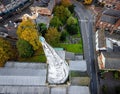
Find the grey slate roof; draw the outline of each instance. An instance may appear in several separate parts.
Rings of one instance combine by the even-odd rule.
[[[74,61],[70,60],[69,62],[70,70],[73,71],[77,71],[86,72],[87,70],[87,65],[85,60],[81,60],[80,62],[80,60]]]
[[[8,30],[8,35],[14,38],[18,38],[16,32],[17,31],[16,28],[10,28],[12,29]]]
[[[0,86],[0,94],[49,94],[49,88],[48,87],[40,86]]]
[[[117,17],[119,17],[120,19],[120,10],[110,9],[108,9],[104,11],[103,14],[112,16]]]
[[[43,23],[47,25],[48,28],[49,26],[50,18],[47,16],[45,16],[39,15],[37,19],[36,20],[37,23],[40,24],[38,23]]]
[[[107,52],[112,52],[113,50],[113,45],[112,41],[107,38],[106,39],[106,44]]]
[[[75,60],[75,54],[71,52],[65,52],[65,58],[69,60]]]
[[[119,59],[120,61],[120,52],[102,52],[103,54],[106,58]]]
[[[101,17],[101,21],[113,24],[115,24],[118,20],[120,18],[116,17],[115,17],[107,15],[102,15]]]
[[[89,89],[87,86],[70,86],[68,89],[68,94],[90,94]]]
[[[17,68],[24,69],[38,69],[43,70],[41,69],[46,69],[47,67],[46,63],[40,63],[30,62],[32,63],[28,62],[14,62],[10,61],[6,63],[4,68],[15,68],[19,69]]]
[[[116,52],[120,52],[120,46],[114,45],[113,46],[113,51]]]
[[[48,4],[48,9],[52,12],[53,9],[55,5],[55,0],[50,0],[50,2]]]
[[[0,26],[0,32],[8,33],[8,31],[4,26]]]
[[[41,5],[47,6],[50,0],[41,0],[40,3],[41,1]]]
[[[7,5],[11,3],[11,0],[0,0],[0,1],[3,5]]]
[[[33,85],[31,86],[38,85],[45,85],[46,83],[46,76],[47,70],[45,69],[39,70],[41,69],[23,69],[9,68],[0,68],[0,85]]]
[[[79,54],[76,54],[75,56],[75,60],[83,60],[83,55]]]
[[[105,35],[104,31],[98,30],[98,46],[99,48],[106,47],[106,42]]]
[[[105,60],[105,69],[120,69],[120,52],[116,53],[117,52],[102,52],[103,56],[104,54]]]
[[[0,93],[3,94],[90,94],[89,89],[89,87],[85,86],[76,86],[62,87],[52,87],[52,88],[41,86],[43,87],[39,86],[33,86],[35,87],[31,86],[26,86],[28,87],[24,86],[0,86]]]
[[[49,94],[67,94],[67,88],[65,87],[54,87],[52,88],[51,89],[51,93]]]

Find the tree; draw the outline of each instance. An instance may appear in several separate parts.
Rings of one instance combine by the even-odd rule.
[[[67,25],[72,25],[77,24],[77,19],[73,18],[75,17],[70,16],[67,20]]]
[[[42,23],[40,23],[38,24],[39,30],[39,31],[42,35],[44,37],[47,30],[47,28],[46,24]]]
[[[28,44],[30,43],[22,39],[19,39],[17,42],[17,47],[20,57],[26,58],[27,57],[31,57],[33,55],[34,51],[31,44]]]
[[[77,19],[75,19],[75,18],[71,16],[71,17],[68,18],[67,23],[67,27],[66,25],[67,31],[70,35],[72,35],[79,33],[78,32],[78,28]]]
[[[54,15],[58,17],[63,24],[65,24],[66,20],[71,16],[71,12],[67,9],[69,8],[65,8],[64,6],[58,6],[55,8],[55,12]]]
[[[67,25],[67,31],[70,35],[74,35],[78,33],[78,26],[76,25]]]
[[[72,14],[74,11],[74,5],[73,4],[68,7],[68,8]]]
[[[61,0],[61,5],[63,5],[64,7],[68,7],[73,4],[69,1],[71,0]]]
[[[92,0],[84,0],[84,4],[91,4],[92,2]]]
[[[57,46],[58,42],[59,44],[60,34],[57,30],[57,29],[52,27],[51,29],[50,27],[45,35],[45,38],[48,43],[53,46]]]
[[[60,41],[65,41],[66,40],[67,32],[65,30],[61,32]]]
[[[0,38],[0,67],[3,67],[6,61],[13,58],[14,56],[14,52],[12,47],[10,43],[8,43],[10,42],[2,38]]]
[[[27,20],[23,21],[25,20],[23,20],[18,27],[17,34],[20,39],[23,39],[27,41],[32,45],[34,50],[37,50],[39,48],[40,44],[39,39],[39,35],[36,28],[35,24],[30,20],[25,21]]]
[[[62,22],[60,20],[57,16],[55,16],[51,19],[50,23],[50,27],[56,27],[58,29],[61,25],[62,27]]]

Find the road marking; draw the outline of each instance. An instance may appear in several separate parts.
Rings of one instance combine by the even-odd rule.
[[[77,21],[84,22],[95,22],[95,20],[79,20]]]
[[[88,20],[80,20],[78,21],[84,22],[88,22]]]

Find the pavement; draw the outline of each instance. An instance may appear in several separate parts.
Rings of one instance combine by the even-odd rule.
[[[91,78],[91,93],[94,94],[98,94],[97,91],[98,90],[97,85],[97,78],[95,60],[95,56],[94,52],[95,50],[93,45],[94,43],[93,39],[94,35],[93,31],[95,30],[93,30],[94,26],[93,28],[94,20],[94,14],[90,12],[92,11],[87,10],[82,4],[74,0],[72,0],[72,1],[75,6],[75,11],[77,15],[79,22],[79,24],[81,28],[81,32],[83,40],[84,55],[84,59],[88,62],[87,63],[88,72]]]

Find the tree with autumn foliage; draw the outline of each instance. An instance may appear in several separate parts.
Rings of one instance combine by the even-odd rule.
[[[57,29],[52,27],[53,28],[50,28],[48,29],[46,35],[45,33],[45,38],[48,43],[53,46],[58,46],[55,44],[58,44],[60,39],[60,34]]]
[[[14,51],[10,43],[8,43],[10,42],[2,38],[0,38],[0,67],[3,67],[6,61],[15,57]]]
[[[84,0],[84,4],[87,4],[88,5],[92,3],[92,0]]]
[[[68,7],[72,5],[71,1],[69,0],[61,0],[61,5],[65,6],[63,7]]]
[[[30,20],[23,20],[18,27],[17,34],[20,40],[21,39],[28,41],[31,45],[32,45],[34,50],[37,50],[39,47],[40,46],[39,37],[38,30],[37,32],[36,26],[33,22],[33,21],[29,19]]]

